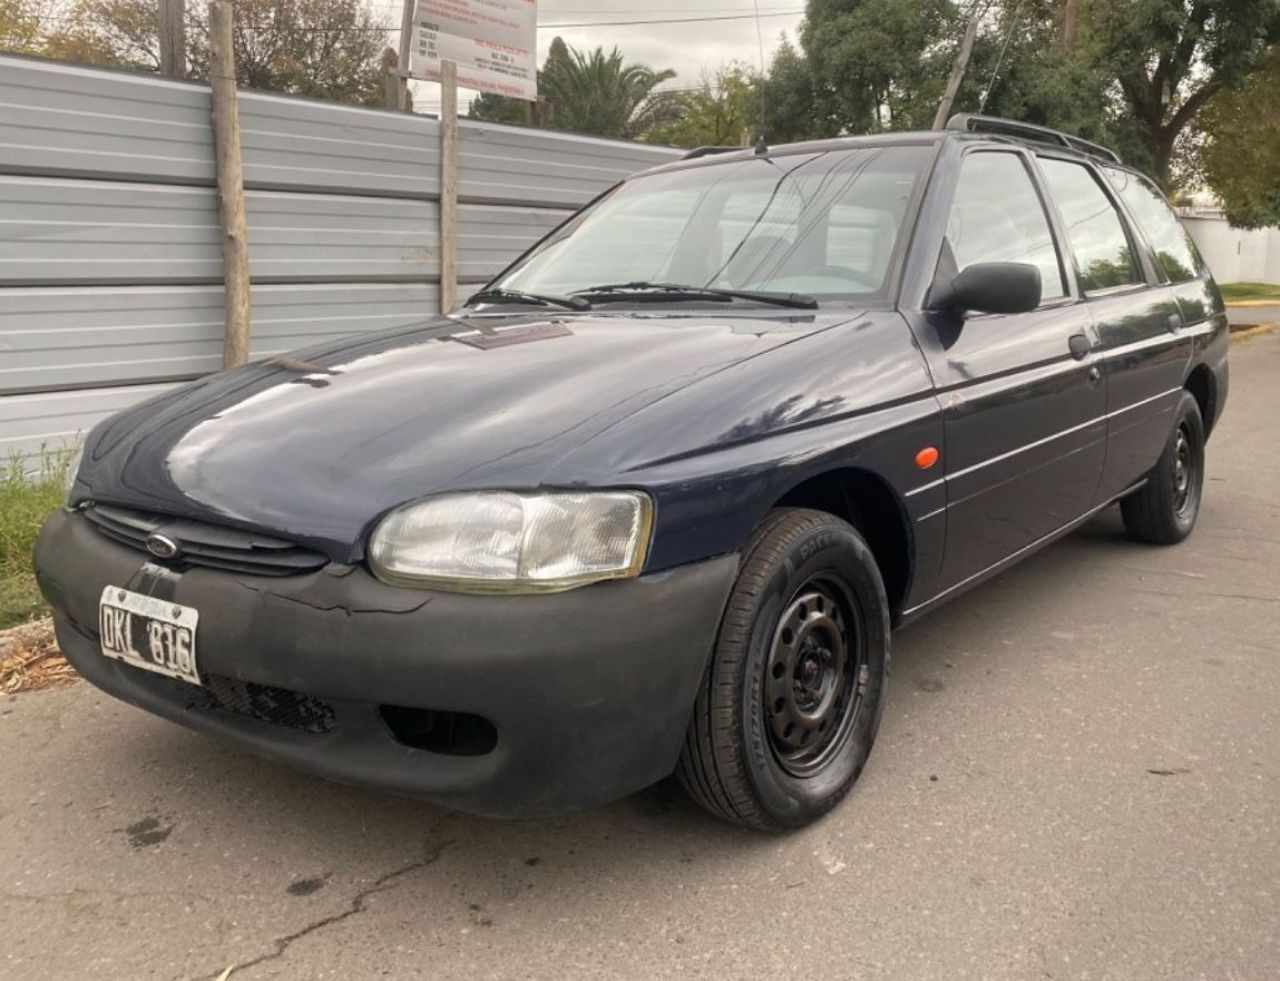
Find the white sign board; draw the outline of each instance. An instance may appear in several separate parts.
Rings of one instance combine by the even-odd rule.
[[[533,101],[537,99],[536,35],[536,0],[417,0],[410,74],[415,78],[439,81],[442,61],[453,61],[457,66],[458,84],[463,87]]]

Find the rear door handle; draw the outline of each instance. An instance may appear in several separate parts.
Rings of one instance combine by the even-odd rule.
[[[1167,325],[1169,330],[1175,332],[1183,326],[1183,319],[1180,313],[1175,312],[1167,315]]]
[[[1083,360],[1092,352],[1092,344],[1086,335],[1082,333],[1073,334],[1069,339],[1069,347],[1072,357],[1077,360]]]

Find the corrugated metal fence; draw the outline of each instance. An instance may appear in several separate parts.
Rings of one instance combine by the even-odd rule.
[[[28,455],[63,445],[103,417],[179,381],[220,367],[223,310],[208,89],[204,86],[0,55],[0,455]],[[334,336],[401,325],[435,312],[438,305],[438,122],[432,119],[244,91],[241,107],[253,290],[253,357],[262,357]],[[483,282],[570,212],[624,176],[674,158],[668,149],[462,121],[460,129],[459,275],[463,285]]]

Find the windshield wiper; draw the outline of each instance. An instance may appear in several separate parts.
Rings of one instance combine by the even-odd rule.
[[[581,311],[591,309],[591,303],[587,299],[577,296],[564,296],[537,294],[502,288],[493,288],[478,292],[469,298],[464,306],[468,307],[478,304],[515,304],[545,306],[557,306],[572,310]]]
[[[818,303],[814,297],[803,294],[738,290],[670,283],[639,282],[603,285],[575,291],[573,297],[590,297],[598,302],[616,299],[639,299],[652,302],[662,302],[696,300],[706,300],[726,302],[741,300],[792,308],[817,309]]]

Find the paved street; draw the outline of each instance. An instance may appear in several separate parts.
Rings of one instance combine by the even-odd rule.
[[[1240,328],[1265,324],[1280,323],[1280,304],[1257,306],[1253,305],[1245,306],[1230,306],[1227,311],[1229,321],[1233,328]]]
[[[336,786],[254,759],[112,701],[87,686],[0,701],[0,976],[17,979],[218,978],[336,978],[788,977],[930,979],[1271,978],[1280,972],[1280,360],[1280,332],[1234,343],[1233,391],[1224,424],[1209,448],[1210,478],[1199,532],[1185,546],[1162,550],[1126,542],[1114,512],[897,637],[892,695],[877,749],[857,791],[821,825],[785,838],[742,833],[702,815],[668,783],[603,810],[543,824],[504,824],[454,815],[417,802]]]

